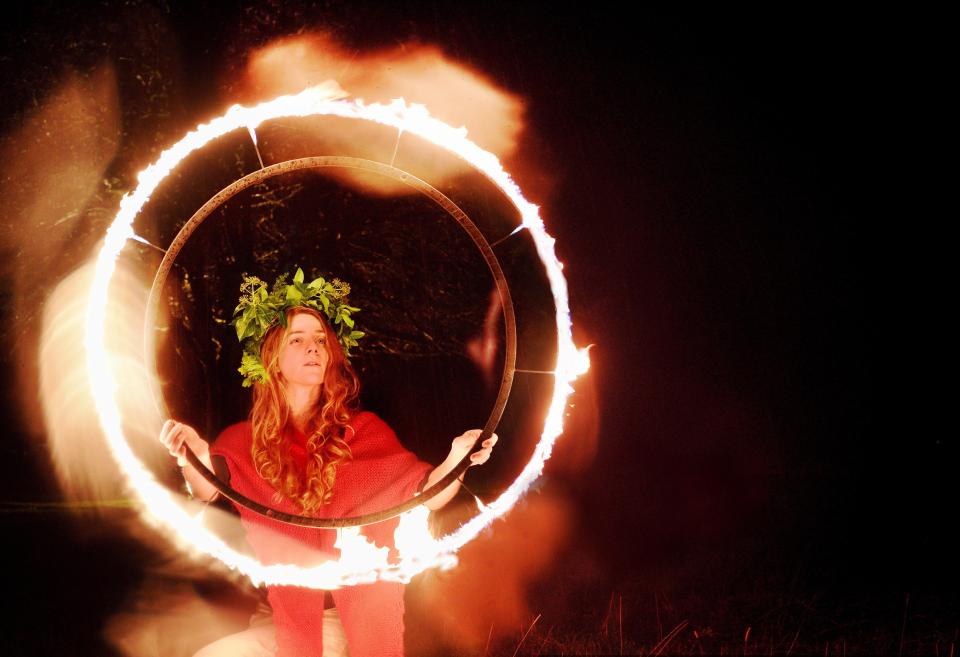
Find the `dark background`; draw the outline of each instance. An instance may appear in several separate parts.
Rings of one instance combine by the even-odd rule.
[[[124,123],[120,159],[127,169],[150,159],[133,151],[151,129],[150,103],[135,83],[139,57],[156,56],[177,73],[162,83],[164,115],[155,121],[167,144],[224,105],[231,91],[217,84],[241,67],[243,52],[301,28],[326,28],[351,47],[366,49],[413,41],[433,44],[527,101],[527,125],[520,156],[543,172],[519,183],[542,191],[535,197],[566,269],[578,344],[593,343],[591,385],[596,393],[600,440],[596,458],[576,474],[557,474],[557,483],[577,500],[576,539],[557,562],[554,583],[585,562],[598,572],[593,582],[601,606],[613,588],[631,597],[636,613],[647,613],[646,591],[718,591],[753,599],[759,608],[776,595],[831,603],[828,620],[855,606],[872,622],[898,633],[906,593],[951,635],[957,618],[955,541],[948,538],[956,503],[954,443],[921,422],[906,422],[918,391],[900,374],[901,352],[914,338],[898,331],[907,301],[891,289],[889,208],[877,208],[883,152],[879,98],[893,45],[875,36],[886,24],[853,11],[623,15],[585,7],[563,10],[522,5],[499,7],[410,3],[384,8],[337,2],[260,7],[228,3],[195,7],[134,3],[98,3],[82,10],[39,3],[6,24],[0,33],[3,129],[9,132],[67,71],[87,71],[105,59],[117,63]],[[137,544],[101,536],[67,516],[4,513],[6,566],[18,572],[12,593],[19,611],[10,627],[14,637],[50,631],[71,637],[78,655],[98,652],[97,620],[116,608],[139,577]],[[57,500],[59,496],[44,455],[20,439],[18,408],[8,398],[4,412],[9,427],[3,445],[3,501]],[[3,316],[8,332],[30,318]],[[53,252],[45,270],[62,276]]]

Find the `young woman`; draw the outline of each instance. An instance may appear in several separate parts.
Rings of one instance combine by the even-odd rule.
[[[211,501],[218,493],[184,458],[186,446],[236,490],[254,500],[288,513],[329,517],[351,516],[380,510],[399,503],[439,481],[472,449],[481,432],[473,429],[454,439],[448,457],[436,468],[420,460],[400,444],[392,430],[376,415],[357,410],[358,382],[334,330],[320,311],[301,306],[281,309],[286,321],[275,322],[266,332],[258,349],[264,373],[254,385],[250,420],[228,427],[210,446],[190,426],[168,419],[159,439],[178,460],[195,498]],[[349,654],[353,657],[386,657],[403,655],[403,584],[379,582],[326,592],[291,586],[269,586],[268,593],[274,621],[210,644],[197,655],[261,655],[273,657],[314,657]],[[335,531],[282,524],[238,507],[248,540],[262,563],[293,563],[307,567],[337,557]],[[398,523],[396,519],[362,528],[368,540],[393,550],[393,533]],[[457,492],[460,482],[455,482],[425,504],[433,510],[444,506]],[[471,457],[472,465],[486,463],[497,440],[493,435]]]

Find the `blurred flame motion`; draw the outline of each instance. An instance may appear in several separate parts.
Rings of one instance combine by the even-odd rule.
[[[392,48],[363,53],[348,51],[327,34],[315,33],[282,38],[249,54],[243,85],[243,102],[258,102],[286,94],[293,94],[327,80],[334,80],[353,97],[369,102],[388,102],[397,98],[429,107],[431,115],[450,125],[468,127],[474,143],[503,159],[515,154],[519,136],[524,127],[524,104],[519,98],[497,87],[484,76],[448,58],[436,47],[417,44],[403,44]],[[315,125],[313,136],[323,141],[331,153],[344,154],[390,163],[399,148],[405,169],[436,186],[441,185],[445,179],[469,171],[469,165],[458,158],[440,157],[441,153],[423,141],[408,139],[400,144],[392,134],[386,140],[382,131],[359,126],[343,131],[341,123],[326,121]],[[408,194],[414,191],[407,186],[385,178],[336,170],[330,173],[369,191],[384,194]],[[302,144],[301,134],[283,143],[277,135],[269,145],[275,157],[284,160]]]
[[[76,344],[75,336],[83,332],[87,301],[86,293],[93,279],[93,266],[91,262],[72,273],[57,286],[45,304],[40,339],[40,393],[50,453],[57,473],[66,493],[74,499],[107,499],[125,494],[124,480],[118,474],[116,464],[109,456],[96,414],[83,360],[70,355]],[[155,470],[161,472],[170,460],[157,441],[161,420],[148,387],[143,355],[143,329],[144,309],[147,295],[146,286],[121,264],[112,282],[108,305],[109,364],[117,380],[124,382],[117,399],[124,417],[130,420],[125,426],[126,434],[137,454]]]
[[[116,153],[120,127],[116,78],[112,65],[103,65],[86,77],[71,73],[27,116],[16,131],[4,136],[0,156],[6,167],[0,182],[0,195],[4,200],[0,248],[16,257],[6,258],[2,266],[8,268],[12,283],[8,318],[14,323],[18,385],[14,386],[24,420],[20,425],[38,440],[42,438],[43,412],[37,393],[39,372],[36,364],[42,296],[46,284],[66,274],[66,268],[78,265],[85,254],[69,253],[82,243],[91,248],[96,235],[89,235],[88,205],[101,187],[103,175]],[[65,361],[72,361],[70,350],[64,350]]]
[[[461,564],[458,568],[444,572],[427,572],[414,583],[418,605],[414,621],[421,631],[410,635],[410,641],[416,644],[416,654],[442,654],[450,652],[451,646],[459,654],[483,654],[488,639],[516,632],[516,628],[529,621],[530,611],[527,602],[527,590],[550,566],[569,539],[571,531],[571,512],[568,502],[560,494],[543,492],[529,496],[511,512],[510,523],[496,523],[490,530],[458,552]]]
[[[209,573],[197,573],[207,590],[214,589],[213,594],[199,595],[192,579],[187,574],[191,571],[188,563],[174,563],[171,568],[177,575],[172,578],[162,572],[147,572],[146,578],[137,591],[118,612],[108,619],[103,630],[104,639],[120,654],[129,657],[187,657],[206,645],[227,635],[247,629],[256,598],[252,591],[239,591],[230,585],[217,587],[209,578]]]

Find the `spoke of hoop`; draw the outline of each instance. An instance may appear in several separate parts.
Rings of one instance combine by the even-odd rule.
[[[556,375],[556,371],[536,370],[520,369],[518,368],[514,370],[517,373],[535,374]]]
[[[252,142],[255,149],[261,169],[265,168],[264,162],[261,156],[258,146],[258,142],[255,130],[253,126],[248,126],[248,131],[251,137]]]
[[[489,247],[493,248],[505,241],[511,237],[520,233],[520,231],[527,227],[521,224],[510,233],[507,235],[491,243]]]
[[[394,166],[395,159],[398,153],[399,146],[401,137],[402,137],[403,131],[402,129],[398,129],[398,132],[395,144],[389,165]]]

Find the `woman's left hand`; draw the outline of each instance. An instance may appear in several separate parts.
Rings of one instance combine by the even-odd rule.
[[[437,483],[457,466],[468,453],[470,455],[470,466],[483,464],[489,460],[492,450],[498,439],[495,433],[482,442],[481,449],[470,454],[480,436],[482,432],[481,430],[471,430],[453,439],[450,452],[445,461],[432,471],[424,487],[426,489],[431,487]],[[457,482],[452,483],[439,493],[423,504],[430,510],[438,510],[448,503],[457,492],[465,474],[462,472]]]
[[[449,457],[447,457],[458,463],[474,446],[482,432],[478,429],[474,429],[466,432],[453,440]],[[481,449],[470,455],[471,465],[480,465],[488,461],[491,455],[492,450],[498,439],[497,434],[493,434],[482,442]]]

